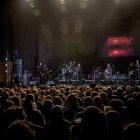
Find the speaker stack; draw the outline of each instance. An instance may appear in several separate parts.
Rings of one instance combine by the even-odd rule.
[[[14,72],[14,77],[18,78],[18,79],[21,84],[22,80],[22,59],[15,59],[14,62],[14,70],[13,74]]]
[[[100,72],[94,72],[94,79],[96,84],[99,84],[100,82]]]

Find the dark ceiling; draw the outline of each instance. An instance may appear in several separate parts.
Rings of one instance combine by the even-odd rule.
[[[75,21],[77,18],[81,18],[83,21],[84,22],[88,22],[93,25],[96,26],[112,25],[132,24],[139,24],[140,22],[140,1],[138,0],[65,0],[65,4],[61,5],[60,2],[62,0],[41,0],[37,2],[36,5],[39,9],[42,20],[47,20],[49,19],[53,21],[58,21],[62,19],[66,19],[69,22]]]

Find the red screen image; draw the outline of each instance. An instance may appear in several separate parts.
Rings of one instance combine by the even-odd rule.
[[[133,36],[125,35],[120,35],[114,36],[116,35],[112,35],[105,37],[102,41],[102,42],[99,54],[100,54],[101,57],[116,57],[129,56],[133,56],[138,55],[135,53],[139,53],[135,50],[136,48],[136,46],[134,42],[134,38]]]
[[[107,51],[107,56],[111,57],[122,56],[126,56],[133,55],[134,51],[133,53],[133,48],[131,47],[133,42],[133,37],[129,37],[125,36],[117,37],[113,36],[115,37],[110,37],[107,39],[107,43],[105,44],[107,44],[107,48],[108,52]]]

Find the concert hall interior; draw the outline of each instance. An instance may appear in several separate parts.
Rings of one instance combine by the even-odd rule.
[[[139,39],[140,33],[140,5],[138,0],[134,0],[130,2],[130,0],[110,0],[106,1],[102,0],[39,0],[12,0],[14,1],[3,0],[3,4],[1,7],[1,14],[4,18],[0,21],[1,27],[1,52],[0,50],[1,56],[1,74],[0,83],[3,83],[7,85],[13,81],[20,81],[21,84],[26,85],[30,83],[46,84],[50,78],[56,83],[66,82],[67,76],[65,72],[66,66],[71,62],[75,62],[75,65],[70,76],[73,81],[91,81],[96,83],[95,74],[97,69],[99,69],[99,79],[96,79],[99,83],[103,81],[114,83],[116,84],[119,76],[119,82],[125,81],[129,81],[128,67],[131,62],[135,63],[140,57],[140,43]],[[113,70],[111,77],[108,80],[105,70],[109,62]],[[78,68],[78,64],[80,64],[80,77],[76,69]],[[138,69],[136,79],[138,84],[139,78],[139,71]],[[2,65],[8,62],[8,67]]]
[[[0,11],[0,138],[7,140],[86,140],[140,140],[140,0],[0,0]]]

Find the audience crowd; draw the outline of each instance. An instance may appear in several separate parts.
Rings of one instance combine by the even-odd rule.
[[[63,140],[99,140],[103,139],[110,140],[140,140],[140,87],[127,85],[121,86],[97,85],[58,85],[53,86],[47,86],[43,87],[33,86],[32,87],[28,86],[4,87],[0,88],[0,135],[1,139],[12,140],[56,140],[54,139]]]

